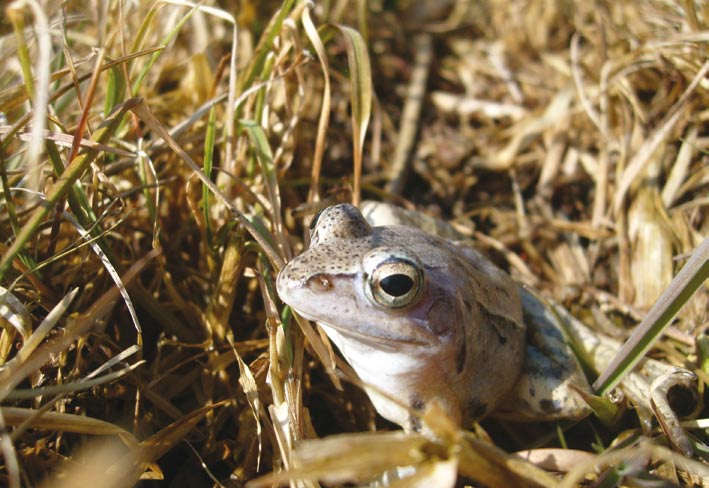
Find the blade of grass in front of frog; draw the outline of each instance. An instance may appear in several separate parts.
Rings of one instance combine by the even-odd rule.
[[[306,480],[308,486],[317,486],[311,480],[318,479],[330,484],[354,483],[358,486],[398,466],[419,466],[428,459],[432,458],[441,446],[419,434],[405,433],[401,431],[350,433],[332,435],[321,439],[309,439],[302,442],[297,448],[295,457],[298,461],[281,472],[274,472],[249,481],[248,486],[252,488],[259,488],[277,485],[296,480]],[[506,486],[503,484],[489,484],[489,486]],[[300,485],[293,482],[294,487]]]
[[[335,365],[331,354],[332,350],[326,346],[322,337],[315,330],[309,321],[297,314],[291,312],[291,317],[295,317],[296,322],[299,326],[303,334],[314,350],[316,355],[325,367],[328,375],[338,390],[342,389],[340,381],[335,372]],[[263,282],[268,288],[268,295],[264,294],[264,300],[268,300],[267,306],[272,306],[274,302],[273,297],[277,296],[275,289],[266,272],[260,272]],[[266,228],[262,220],[257,216],[251,216],[251,222],[254,228],[260,231],[265,235],[273,237]],[[288,354],[290,355],[289,364],[294,364],[292,360],[297,355],[302,354],[302,351],[296,351],[293,344],[287,339]],[[275,316],[275,311],[270,312]],[[261,270],[265,266],[260,266]]]
[[[496,446],[473,436],[469,431],[461,430],[462,436],[458,455],[460,459],[458,469],[460,474],[488,486],[507,486],[556,487],[559,483],[551,474],[538,467],[534,464],[514,454],[509,454]]]
[[[593,389],[601,394],[605,394],[617,385],[623,378],[643,357],[662,332],[671,322],[677,313],[709,276],[709,236],[693,251],[690,258],[627,340],[609,366],[594,383]]]
[[[609,427],[616,425],[619,417],[625,410],[621,409],[618,404],[613,402],[608,396],[596,396],[587,390],[579,388],[575,390],[583,399],[592,410],[596,418],[598,418],[604,426]]]

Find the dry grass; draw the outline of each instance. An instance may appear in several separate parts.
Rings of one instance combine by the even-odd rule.
[[[530,453],[576,467],[563,479],[567,487],[596,480],[641,484],[649,474],[678,484],[705,485],[706,433],[694,429],[695,459],[687,459],[663,447],[662,434],[651,441],[640,436],[632,411],[611,427],[591,418],[563,434],[553,426],[515,426],[489,421],[464,434],[432,416],[438,442],[399,433],[362,434],[306,445],[297,457],[293,450],[305,439],[385,427],[361,391],[336,372],[330,350],[310,324],[295,320],[274,294],[274,277],[284,262],[302,249],[302,216],[332,201],[360,199],[359,160],[362,166],[361,193],[366,198],[389,199],[453,221],[517,277],[564,304],[593,327],[619,337],[642,317],[709,230],[708,86],[709,10],[704,2],[647,0],[617,2],[471,1],[418,3],[322,1],[314,8],[292,1],[203,2],[198,9],[178,2],[9,2],[0,26],[0,110],[1,234],[2,332],[0,336],[0,451],[4,486],[80,486],[99,478],[104,486],[131,486],[137,479],[163,479],[175,486],[234,486],[286,467],[336,483],[367,478],[391,465],[419,464],[418,477],[449,484],[457,472],[481,485],[555,485],[559,479],[503,453],[546,445],[560,449]],[[683,308],[670,333],[652,352],[655,357],[696,370],[702,394],[707,380],[707,290],[705,285]],[[355,30],[363,33],[369,50],[374,98],[369,118],[366,56]]]

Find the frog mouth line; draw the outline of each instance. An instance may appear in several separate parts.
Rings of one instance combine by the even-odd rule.
[[[401,345],[420,346],[426,346],[430,344],[427,342],[410,338],[384,337],[367,334],[346,328],[329,324],[318,320],[317,323],[324,327],[328,327],[346,336],[349,336],[361,342],[376,348],[397,351]]]

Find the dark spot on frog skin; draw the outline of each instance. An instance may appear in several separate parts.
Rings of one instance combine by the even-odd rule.
[[[462,374],[465,367],[467,353],[466,342],[462,341],[461,345],[458,351],[456,358],[456,369],[458,374]]]
[[[410,415],[408,421],[410,428],[412,432],[420,432],[422,428],[421,420],[418,416]],[[425,405],[424,401],[419,396],[413,395],[410,400],[410,407],[414,410],[419,411],[423,411]]]
[[[423,400],[420,397],[416,396],[412,396],[410,403],[411,408],[415,410],[423,410],[425,405]]]
[[[420,419],[418,417],[414,416],[409,416],[409,417],[408,421],[411,432],[417,433],[422,431],[422,424]]]
[[[532,397],[535,397],[536,395],[536,390],[532,387],[530,387],[528,391],[529,391],[529,395]]]
[[[539,403],[541,410],[546,413],[550,413],[556,411],[556,408],[553,401],[548,399],[541,399]]]
[[[504,345],[508,342],[508,338],[506,334],[507,331],[518,329],[518,324],[511,320],[503,316],[491,313],[483,307],[479,307],[482,320],[486,323],[494,325],[500,345]]]
[[[488,405],[484,403],[480,403],[476,400],[472,400],[468,403],[467,410],[469,413],[471,419],[476,419],[482,417],[486,413]]]

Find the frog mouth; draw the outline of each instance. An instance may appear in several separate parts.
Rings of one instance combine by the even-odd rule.
[[[332,329],[343,336],[351,338],[371,347],[383,350],[399,351],[402,345],[418,347],[427,346],[431,344],[429,342],[409,337],[395,336],[380,336],[369,334],[356,330],[339,326],[335,326],[325,322],[317,321],[322,327]]]

